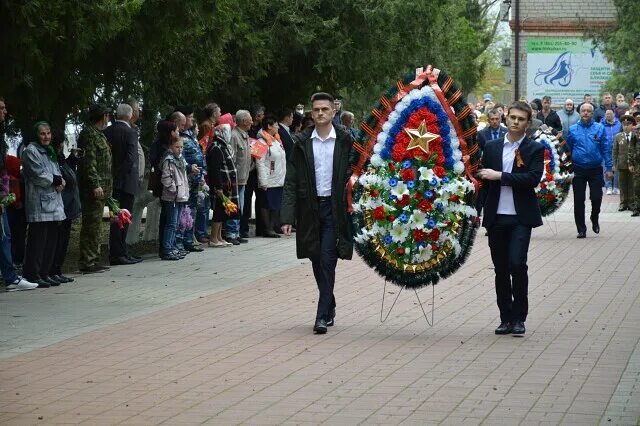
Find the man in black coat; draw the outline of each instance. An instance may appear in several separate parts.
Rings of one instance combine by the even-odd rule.
[[[352,136],[341,126],[334,126],[331,121],[336,113],[332,96],[321,92],[313,95],[311,99],[313,120],[316,125],[294,136],[295,143],[287,167],[284,189],[284,197],[281,212],[282,230],[285,235],[291,235],[292,224],[296,222],[296,249],[298,258],[310,258],[319,292],[317,311],[313,332],[320,334],[326,333],[328,327],[334,324],[336,302],[333,292],[335,280],[335,270],[338,258],[351,260],[353,252],[353,236],[351,219],[347,210],[346,193],[346,184],[351,174],[349,159],[353,142]]]
[[[500,112],[496,109],[491,109],[487,114],[489,122],[489,126],[486,127],[480,131],[479,131],[477,136],[480,149],[483,150],[486,143],[489,141],[497,139],[503,139],[507,131],[506,127],[501,125],[501,116]]]
[[[132,211],[135,195],[137,191],[139,175],[138,150],[138,133],[131,126],[133,111],[131,106],[125,103],[118,105],[116,112],[116,121],[103,131],[111,147],[112,155],[113,197],[119,204],[120,208]],[[110,229],[109,244],[110,261],[111,265],[125,265],[137,263],[142,260],[131,255],[126,243],[128,224],[121,229],[113,222]]]
[[[497,302],[500,312],[501,323],[495,331],[496,334],[524,334],[526,317],[528,313],[528,292],[527,255],[532,228],[542,225],[541,215],[535,192],[543,173],[544,161],[544,149],[543,145],[528,138],[524,132],[531,122],[531,109],[525,102],[515,102],[508,108],[507,119],[508,132],[504,139],[491,141],[485,146],[482,159],[483,168],[478,172],[478,177],[484,180],[487,193],[483,226],[487,229],[492,260],[494,265]]]
[[[284,148],[287,160],[290,158],[291,152],[293,148],[294,142],[290,131],[290,127],[293,122],[293,111],[288,108],[284,108],[279,112],[278,121],[278,132]]]
[[[542,99],[542,108],[537,114],[536,118],[540,120],[551,129],[554,135],[562,131],[562,123],[560,118],[556,112],[551,109],[551,97],[545,95]]]

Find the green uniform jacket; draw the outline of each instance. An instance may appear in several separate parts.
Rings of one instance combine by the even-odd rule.
[[[637,143],[637,137],[632,131],[631,136],[631,142],[628,144],[624,131],[615,135],[613,146],[613,162],[615,170],[628,170],[630,165],[629,160],[632,151],[635,151]]]
[[[105,200],[112,196],[112,174],[111,170],[112,164],[111,151],[106,138],[103,133],[92,124],[86,124],[79,136],[78,141],[78,147],[84,150],[84,157],[80,159],[78,166],[78,180],[81,198],[85,199],[89,198],[93,198],[93,190],[99,187],[103,188]]]
[[[632,132],[632,136],[631,143],[628,148],[628,167],[634,167],[635,177],[640,176],[640,174],[638,174],[638,170],[640,170],[640,132]],[[636,196],[640,195],[640,194],[636,194]]]
[[[287,166],[284,188],[284,197],[281,212],[281,224],[296,224],[296,249],[298,258],[318,258],[320,254],[320,236],[319,207],[317,199],[314,159],[311,135],[314,127],[305,130],[301,133],[293,136],[294,144]],[[331,201],[334,220],[336,225],[337,249],[338,257],[342,259],[351,259],[353,254],[353,227],[351,217],[347,210],[346,184],[351,174],[350,159],[353,140],[352,136],[340,126],[335,126],[336,138],[333,160],[332,197]]]

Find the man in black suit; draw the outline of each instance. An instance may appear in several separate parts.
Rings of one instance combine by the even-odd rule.
[[[293,111],[289,108],[283,108],[279,113],[278,119],[279,125],[278,132],[284,148],[287,160],[289,159],[291,152],[293,148],[294,142],[290,132],[290,127],[293,122]]]
[[[119,207],[132,211],[139,178],[138,171],[139,166],[138,159],[138,135],[131,125],[133,110],[130,105],[124,103],[117,106],[116,121],[103,131],[111,147],[112,155],[113,198],[119,203]],[[131,256],[126,243],[128,224],[121,229],[113,222],[110,229],[109,244],[110,261],[111,265],[125,265],[137,263],[142,259]]]
[[[507,131],[506,127],[501,125],[502,116],[503,114],[496,108],[490,110],[487,114],[489,121],[489,126],[478,132],[478,142],[481,150],[484,150],[486,143],[492,140],[503,139]],[[481,216],[484,203],[486,199],[486,190],[483,186],[479,192],[476,205],[477,215]]]
[[[506,136],[502,139],[490,141],[484,148],[482,160],[483,167],[478,173],[478,177],[483,179],[487,192],[483,225],[488,231],[490,251],[495,271],[495,283],[498,307],[500,311],[501,323],[495,331],[496,334],[524,334],[526,317],[528,312],[528,293],[527,255],[532,228],[542,225],[541,215],[535,193],[535,189],[542,177],[544,164],[544,149],[543,145],[528,138],[525,133],[531,122],[532,116],[531,108],[525,102],[516,101],[509,107],[506,120],[508,129]]]

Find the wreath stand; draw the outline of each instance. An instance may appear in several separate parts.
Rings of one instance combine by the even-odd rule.
[[[551,220],[547,220],[546,222],[554,236],[557,236],[558,232],[557,224],[555,215],[555,211],[551,216],[547,216],[547,218],[548,218],[552,217],[553,223],[553,227],[551,224]]]
[[[387,280],[385,280],[384,284],[380,315],[380,322],[383,323],[387,320],[399,297],[402,292],[405,288],[405,286],[401,286],[391,306],[385,316],[384,313],[384,308]],[[425,319],[430,327],[433,327],[434,323],[435,286],[431,283],[432,291],[431,314],[431,319],[430,321],[425,310],[422,302],[418,294],[417,289],[413,289]]]

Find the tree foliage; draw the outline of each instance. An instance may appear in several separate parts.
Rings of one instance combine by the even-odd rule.
[[[636,0],[613,0],[617,13],[616,25],[613,29],[608,28],[592,35],[596,44],[608,59],[613,62],[614,68],[611,79],[605,84],[605,89],[610,91],[631,93],[640,90],[640,51],[637,47],[637,40],[640,33],[640,6]]]
[[[25,128],[36,119],[47,119],[60,126],[67,117],[77,113],[92,100],[99,99],[114,104],[131,95],[143,99],[144,116],[152,127],[155,116],[180,103],[201,105],[215,98],[227,112],[259,102],[273,109],[306,101],[313,90],[320,89],[348,96],[347,105],[356,109],[368,107],[387,84],[415,67],[431,63],[447,70],[465,89],[470,90],[483,75],[485,62],[480,58],[495,33],[494,23],[486,12],[493,0],[439,0],[428,2],[421,0],[251,0],[241,3],[230,0],[73,0],[7,0],[0,3],[0,46],[4,54],[0,75],[0,94],[6,98],[18,127]]]

